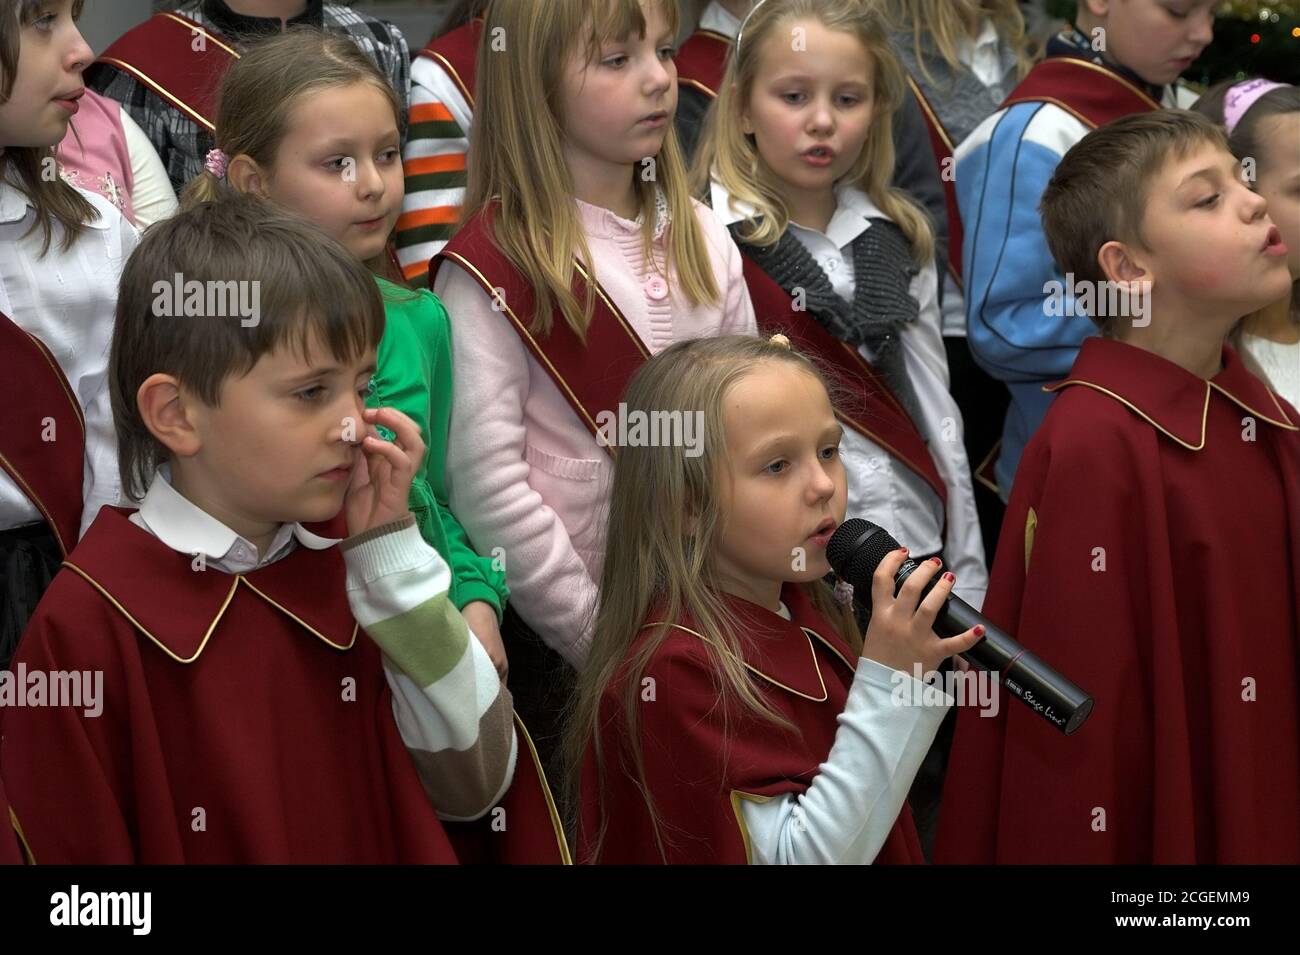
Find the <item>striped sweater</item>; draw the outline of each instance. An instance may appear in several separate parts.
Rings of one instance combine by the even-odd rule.
[[[451,575],[446,562],[422,539],[414,515],[345,540],[341,546],[347,568],[347,597],[357,622],[382,651],[397,725],[430,800],[442,819],[467,820],[483,816],[504,794],[512,779],[517,752],[511,695],[500,680],[488,655],[449,598]]]
[[[464,199],[466,183],[466,164],[472,107],[458,85],[440,64],[426,57],[417,57],[411,65],[411,100],[408,137],[404,151],[405,197],[395,236],[397,254],[405,279],[420,288],[428,284],[428,261],[441,250],[456,229]]]

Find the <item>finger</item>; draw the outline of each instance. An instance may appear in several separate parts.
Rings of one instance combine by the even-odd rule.
[[[907,558],[908,552],[906,548],[899,548],[889,553],[880,561],[872,578],[871,593],[874,608],[883,608],[889,605],[894,599],[894,580],[897,572]]]
[[[367,435],[363,448],[368,458],[373,481],[378,484],[387,483],[391,478],[391,473],[395,472],[399,474],[409,471],[413,473],[414,466],[406,451],[392,443],[386,441],[375,435]],[[388,471],[381,477],[374,472],[381,463],[387,466]]]
[[[944,572],[929,593],[925,595],[917,609],[916,618],[927,627],[931,627],[942,609],[945,602],[950,595],[955,584],[955,576],[949,572]]]
[[[906,609],[909,615],[915,614],[924,589],[940,570],[941,564],[936,557],[922,562],[914,569],[900,590],[898,600],[901,606]]]
[[[950,638],[940,639],[939,644],[940,650],[946,656],[953,656],[968,651],[983,639],[986,629],[981,625],[977,625],[962,633]]]
[[[396,408],[387,407],[375,409],[366,409],[365,415],[367,422],[384,426],[395,434],[395,443],[409,454],[418,459],[422,459],[425,448],[418,425],[407,415]]]

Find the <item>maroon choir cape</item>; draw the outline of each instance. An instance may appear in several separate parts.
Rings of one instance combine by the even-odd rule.
[[[725,731],[714,674],[699,634],[688,619],[674,625],[648,664],[640,685],[653,687],[653,697],[638,710],[638,733],[643,749],[647,787],[655,805],[668,863],[744,864],[750,860],[749,840],[741,810],[742,801],[806,792],[829,753],[856,669],[856,657],[796,585],[786,585],[781,593],[793,621],[737,598],[727,598],[743,633],[748,635],[744,665],[772,708],[793,723],[798,732],[790,733],[746,714],[733,713]],[[579,860],[606,863],[663,863],[646,802],[631,767],[619,680],[613,682],[602,699],[598,729],[605,761],[604,773],[597,773],[591,745],[584,761],[580,791]],[[905,806],[876,860],[887,864],[924,862],[910,810]],[[598,861],[591,858],[601,818],[598,793],[603,784],[607,825]],[[646,627],[660,621],[653,613]]]
[[[283,559],[245,575],[195,569],[190,556],[176,552],[128,521],[126,509],[105,508],[66,562],[35,613],[12,664],[14,672],[86,671],[103,673],[98,715],[83,706],[6,707],[0,765],[17,829],[37,862],[243,863],[248,862],[456,862],[449,836],[429,803],[398,732],[377,646],[360,632],[346,600],[344,563],[338,549],[298,549]],[[566,854],[549,795],[513,785],[505,798],[510,845],[503,835],[479,847],[475,860],[558,861]],[[522,734],[516,781],[537,781],[531,748]],[[468,847],[474,834],[457,836]]]
[[[438,64],[456,85],[468,104],[473,108],[475,86],[476,62],[484,21],[481,17],[476,17],[457,28],[430,41],[415,57],[425,57]]]
[[[510,324],[541,368],[545,370],[581,422],[612,458],[617,450],[603,439],[598,421],[602,411],[618,408],[630,380],[651,355],[632,326],[603,288],[577,259],[571,287],[579,302],[585,301],[589,287],[593,296],[592,318],[582,338],[571,329],[557,303],[552,310],[552,329],[544,336],[535,335],[532,328],[536,311],[533,286],[500,249],[494,238],[494,219],[497,206],[494,201],[472,215],[429,264],[430,288],[443,262],[453,262],[478,283]]]
[[[733,42],[722,34],[708,30],[697,30],[682,43],[674,58],[679,83],[693,87],[712,99],[717,97],[725,71],[727,58]]]
[[[0,402],[6,410],[6,425],[0,429],[0,467],[40,512],[52,532],[61,554],[65,556],[76,544],[82,516],[85,446],[84,414],[65,375],[45,344],[0,312],[0,354],[5,355],[5,372],[0,377]]]
[[[1090,128],[1096,128],[1128,115],[1161,109],[1162,105],[1144,91],[1106,66],[1071,56],[1057,56],[1045,59],[1036,64],[1007,97],[1000,109],[1022,102],[1051,103],[1070,113]]]
[[[1047,388],[1060,393],[1022,458],[1004,524],[983,613],[1095,698],[1095,709],[1075,735],[1067,738],[1004,692],[996,719],[961,708],[947,777],[935,857],[937,862],[1184,863],[1300,863],[1300,696],[1298,692],[1300,573],[1300,415],[1249,373],[1229,347],[1223,350],[1224,369],[1208,382],[1153,354],[1110,339],[1086,339],[1068,379]]]
[[[172,12],[160,12],[118,38],[96,61],[133,76],[167,103],[210,133],[215,130],[217,88],[224,73],[240,55],[232,45],[218,34],[183,16]]]

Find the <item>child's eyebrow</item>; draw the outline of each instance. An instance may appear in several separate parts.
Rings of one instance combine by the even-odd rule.
[[[790,433],[782,433],[765,440],[753,448],[749,455],[755,458],[762,458],[784,447],[789,443],[797,442],[801,435]],[[834,438],[841,439],[845,433],[843,427],[836,421],[826,426],[820,434],[821,438],[826,439]]]
[[[1236,159],[1231,159],[1227,164],[1219,166],[1210,166],[1199,169],[1187,175],[1179,184],[1177,188],[1181,188],[1197,178],[1202,178],[1213,181],[1224,174],[1230,178],[1235,174],[1237,163]]]
[[[341,370],[340,366],[336,365],[314,367],[306,372],[288,377],[284,380],[288,383],[302,383],[316,378],[325,377],[338,374]]]

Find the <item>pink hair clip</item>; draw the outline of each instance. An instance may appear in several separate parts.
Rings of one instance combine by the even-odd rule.
[[[205,170],[218,179],[223,179],[226,174],[229,158],[220,148],[213,148],[207,153],[204,164]]]

